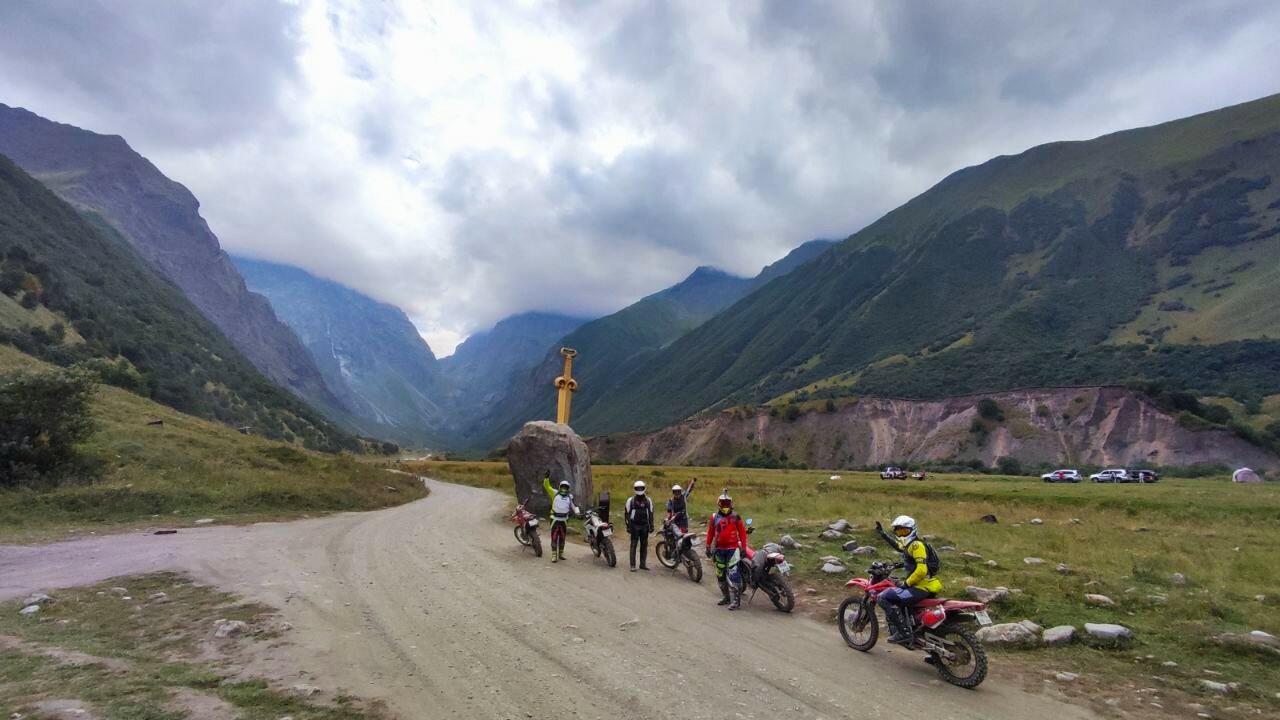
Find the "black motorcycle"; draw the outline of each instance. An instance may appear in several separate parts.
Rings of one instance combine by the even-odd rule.
[[[655,546],[655,552],[659,561],[663,566],[674,570],[683,564],[690,579],[695,582],[700,582],[703,576],[703,568],[701,560],[696,554],[693,549],[696,534],[692,532],[682,532],[679,526],[671,520],[666,520],[663,524],[661,532],[662,538]]]
[[[750,559],[744,557],[740,559],[738,569],[739,580],[737,591],[744,595],[749,588],[752,592],[751,598],[757,590],[765,592],[777,610],[788,613],[793,610],[795,603],[795,596],[787,578],[791,569],[790,564],[786,562],[782,547],[775,543],[768,543],[759,550],[754,551]],[[754,531],[748,518],[748,535]]]

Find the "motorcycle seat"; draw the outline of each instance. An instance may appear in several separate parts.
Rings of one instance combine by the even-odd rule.
[[[942,605],[947,601],[943,598],[927,598],[916,603],[915,606],[921,608],[934,607]]]

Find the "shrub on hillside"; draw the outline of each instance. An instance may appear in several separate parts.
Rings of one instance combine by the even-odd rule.
[[[75,475],[87,473],[87,464],[76,452],[76,444],[87,439],[95,431],[90,406],[95,386],[90,375],[81,371],[54,370],[43,372],[17,372],[0,376],[0,487],[51,485]]]
[[[987,420],[998,423],[1004,421],[1004,415],[998,404],[993,400],[989,398],[983,398],[978,403],[978,412],[981,417]]]

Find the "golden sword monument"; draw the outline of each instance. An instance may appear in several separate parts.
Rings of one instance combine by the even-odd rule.
[[[572,393],[578,389],[578,383],[572,376],[572,370],[573,358],[577,355],[577,351],[571,348],[561,347],[560,352],[564,359],[563,374],[555,379],[554,384],[558,391],[557,418],[557,423],[568,425],[570,419],[571,401]]]

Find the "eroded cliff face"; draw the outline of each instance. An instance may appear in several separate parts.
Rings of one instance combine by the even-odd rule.
[[[978,458],[989,464],[1006,455],[1028,464],[1129,466],[1140,463],[1178,466],[1205,463],[1268,468],[1280,467],[1279,458],[1223,430],[1193,431],[1181,426],[1176,419],[1133,392],[1118,388],[1062,388],[1018,391],[931,401],[867,398],[843,403],[835,412],[807,411],[790,421],[765,409],[728,411],[694,418],[653,432],[591,438],[589,445],[593,459],[629,462],[647,460],[666,465],[724,463],[756,446],[787,455],[789,461],[827,469],[910,461],[940,461]],[[986,433],[972,431],[981,397],[994,399],[1004,416],[1003,422],[986,422]]]

